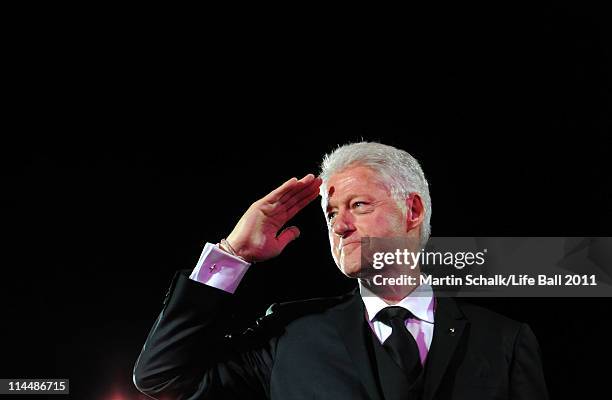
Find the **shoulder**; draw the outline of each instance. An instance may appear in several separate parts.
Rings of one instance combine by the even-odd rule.
[[[314,325],[319,324],[324,320],[324,316],[326,312],[344,303],[352,297],[348,294],[343,296],[314,298],[288,302],[274,303],[269,306],[264,315],[256,319],[254,323],[242,334],[251,337],[263,335],[267,336],[271,335],[275,336],[279,336],[290,326]]]
[[[311,318],[319,316],[331,309],[347,301],[351,297],[350,293],[342,296],[313,298],[309,299],[279,303],[274,303],[269,306],[264,316],[259,320],[269,320],[280,321],[286,324],[296,320],[309,317]]]

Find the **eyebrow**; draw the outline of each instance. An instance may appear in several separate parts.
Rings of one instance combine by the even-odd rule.
[[[365,197],[369,199],[371,199],[371,196],[367,194],[363,194],[359,193],[361,194],[355,194],[349,195],[349,197],[345,200],[349,202],[358,197]],[[330,205],[331,202],[329,198],[328,199],[326,209],[326,214],[329,213],[330,209],[335,208]]]

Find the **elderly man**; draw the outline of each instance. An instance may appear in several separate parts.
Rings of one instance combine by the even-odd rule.
[[[374,276],[395,277],[398,268],[374,269],[366,260],[363,238],[400,238],[412,249],[420,248],[429,239],[431,206],[427,182],[418,162],[405,151],[381,144],[363,142],[342,146],[324,158],[320,176],[307,175],[300,180],[293,178],[250,206],[228,237],[216,245],[207,243],[194,271],[178,271],[167,294],[162,311],[153,326],[134,368],[134,382],[142,392],[159,399],[355,399],[547,399],[537,341],[528,326],[478,307],[462,304],[450,298],[436,297],[429,286],[375,284]],[[337,298],[314,299],[272,306],[254,327],[238,335],[228,335],[226,318],[232,311],[232,294],[252,263],[261,263],[282,253],[283,249],[301,234],[297,227],[280,228],[320,194],[328,227],[331,252],[335,262],[345,276],[359,280],[358,290]]]

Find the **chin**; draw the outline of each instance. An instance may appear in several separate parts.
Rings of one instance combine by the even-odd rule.
[[[364,272],[359,262],[356,264],[346,265],[342,265],[341,268],[342,273],[346,276],[350,278],[359,278],[363,276]]]

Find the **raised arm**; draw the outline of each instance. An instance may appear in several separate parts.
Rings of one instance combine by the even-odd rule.
[[[180,271],[175,276],[167,295],[161,312],[150,331],[134,369],[134,382],[140,391],[156,399],[173,399],[266,398],[269,390],[269,377],[274,358],[277,331],[273,329],[261,329],[257,332],[231,337],[227,336],[228,317],[232,312],[232,295],[227,291],[189,279],[189,271]],[[299,180],[293,177],[261,199],[253,203],[241,218],[227,239],[236,254],[248,262],[260,262],[278,256],[289,243],[300,235],[298,228],[293,226],[280,230],[292,217],[317,197],[321,180],[310,174]]]

